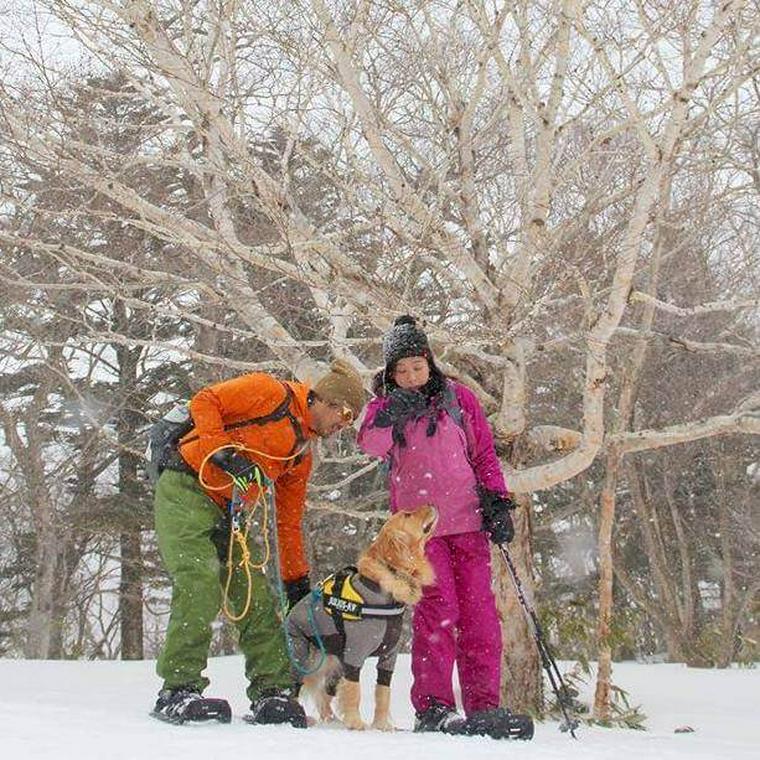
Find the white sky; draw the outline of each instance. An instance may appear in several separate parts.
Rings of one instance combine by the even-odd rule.
[[[62,24],[35,0],[0,0],[0,70],[5,80],[22,76],[25,70],[32,65],[28,62],[30,58],[44,58],[54,71],[79,65],[90,56],[66,26]]]

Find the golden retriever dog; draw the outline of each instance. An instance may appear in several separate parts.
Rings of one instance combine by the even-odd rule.
[[[321,721],[334,720],[333,698],[336,697],[338,717],[346,728],[360,730],[367,728],[360,715],[360,670],[367,657],[378,657],[374,718],[371,727],[380,730],[393,730],[390,714],[390,682],[398,649],[403,612],[421,599],[423,586],[431,584],[434,579],[432,568],[425,555],[425,544],[433,533],[438,515],[432,506],[423,506],[413,511],[401,511],[394,514],[385,522],[376,538],[360,556],[356,567],[333,574],[321,583],[319,589],[298,602],[288,614],[287,625],[295,662],[307,664],[311,652],[313,662],[320,662],[317,670],[306,675],[295,673],[297,681],[302,684],[302,693],[315,700]]]

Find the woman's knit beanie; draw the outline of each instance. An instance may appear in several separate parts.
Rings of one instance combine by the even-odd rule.
[[[427,336],[423,330],[417,326],[415,318],[409,315],[402,315],[395,320],[393,326],[383,339],[383,357],[387,370],[392,370],[400,359],[411,357],[420,356],[430,359],[432,355]]]

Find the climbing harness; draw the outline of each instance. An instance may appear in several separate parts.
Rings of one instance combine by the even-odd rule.
[[[320,588],[311,591],[308,618],[320,656],[311,668],[296,659],[285,619],[288,611],[288,603],[280,570],[278,537],[273,482],[258,470],[256,474],[256,497],[252,505],[244,500],[237,486],[233,486],[232,498],[228,506],[230,533],[227,555],[227,576],[223,591],[222,611],[231,622],[238,622],[246,616],[249,610],[252,597],[252,570],[260,570],[265,573],[268,567],[272,568],[272,584],[275,590],[289,658],[295,670],[302,676],[310,675],[320,669],[325,661],[327,653],[314,616],[314,611],[321,597]],[[229,591],[235,567],[234,558],[234,548],[237,543],[240,551],[240,559],[236,566],[244,571],[247,584],[246,601],[241,613],[235,614],[229,606]],[[205,457],[198,472],[199,483],[210,491],[228,489],[229,483],[215,488],[208,485],[201,476],[205,467],[217,451],[230,447],[239,452],[245,452],[278,461],[285,461],[297,458],[308,443],[287,457],[279,457],[235,443],[218,447]],[[261,510],[261,531],[264,543],[264,557],[257,563],[252,561],[249,543],[250,529],[259,506]]]
[[[268,527],[270,510],[274,513],[273,484],[258,468],[255,473],[255,481],[256,497],[253,503],[246,502],[236,485],[233,484],[232,497],[228,504],[230,531],[227,553],[227,576],[224,586],[222,608],[224,613],[231,622],[239,622],[248,614],[252,597],[252,570],[265,570],[272,554]],[[218,446],[205,456],[198,471],[198,480],[202,487],[209,491],[221,491],[229,488],[229,483],[214,487],[207,483],[204,478],[205,467],[214,455],[223,449],[232,448],[237,452],[251,454],[277,461],[286,461],[294,459],[300,455],[308,443],[287,457],[280,457],[235,443]],[[234,554],[236,544],[239,548],[241,557],[236,566],[245,572],[247,586],[245,603],[242,611],[236,615],[231,609],[229,603],[229,591],[235,569]],[[261,529],[264,545],[263,558],[258,562],[252,562],[249,540],[250,527],[261,504]]]

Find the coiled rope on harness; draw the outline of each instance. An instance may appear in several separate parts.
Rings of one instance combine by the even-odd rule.
[[[274,554],[274,573],[280,616],[282,620],[287,650],[290,661],[301,676],[309,675],[319,669],[326,659],[326,650],[315,619],[314,608],[322,600],[319,587],[311,591],[308,618],[320,656],[316,664],[310,668],[297,661],[285,619],[288,609],[288,603],[280,570],[277,525],[276,516],[270,521],[273,535],[271,543],[269,533],[269,513],[276,515],[273,483],[259,467],[255,474],[257,494],[252,506],[246,503],[235,484],[229,483],[219,486],[212,486],[205,481],[203,473],[210,459],[219,451],[229,448],[277,461],[288,461],[296,458],[305,450],[307,443],[289,456],[282,457],[273,455],[234,442],[217,447],[208,453],[202,461],[198,471],[198,479],[201,486],[210,492],[226,490],[232,484],[232,498],[229,505],[230,521],[230,534],[228,543],[226,567],[226,580],[223,587],[222,612],[233,623],[243,620],[250,610],[253,587],[252,570],[265,571]],[[237,615],[230,609],[229,592],[235,567],[233,555],[236,543],[239,547],[241,556],[237,566],[244,571],[246,578],[246,600],[242,611]],[[264,544],[264,557],[257,563],[252,562],[249,541],[250,528],[260,502],[262,506],[261,528]]]
[[[268,524],[270,508],[274,506],[270,499],[261,498],[265,492],[271,496],[273,483],[263,474],[260,468],[255,471],[256,497],[253,503],[246,502],[234,483],[226,483],[220,486],[212,486],[202,477],[210,458],[220,451],[231,448],[238,452],[244,452],[277,461],[286,461],[293,460],[302,453],[307,444],[291,455],[284,457],[276,456],[234,442],[217,447],[205,456],[198,470],[198,479],[201,486],[208,491],[215,492],[226,490],[232,484],[233,488],[229,507],[230,519],[230,531],[226,563],[227,575],[223,590],[222,609],[226,617],[233,623],[242,620],[249,612],[253,588],[252,571],[265,569],[271,557]],[[236,615],[230,606],[229,591],[235,569],[234,556],[235,545],[239,546],[241,558],[237,565],[245,573],[247,586],[245,603],[241,612]],[[259,562],[252,562],[248,539],[252,522],[260,504],[262,504],[262,532],[264,544],[264,556]]]

